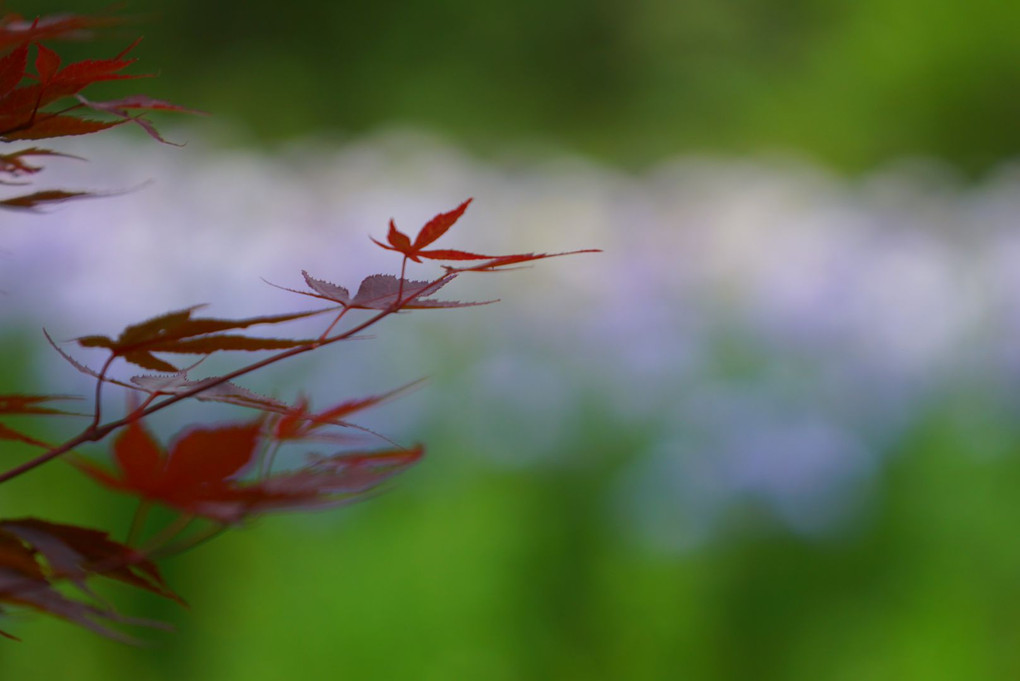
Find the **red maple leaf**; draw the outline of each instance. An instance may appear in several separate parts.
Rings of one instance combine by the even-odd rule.
[[[372,241],[383,248],[401,253],[406,259],[421,263],[422,259],[441,261],[465,261],[484,260],[489,262],[480,265],[460,268],[446,267],[449,273],[472,271],[492,271],[502,267],[547,258],[586,252],[598,252],[598,248],[560,253],[546,254],[530,253],[506,255],[488,255],[449,249],[425,249],[449,230],[463,214],[473,199],[469,198],[452,211],[438,214],[425,224],[412,242],[409,236],[397,229],[394,220],[390,220],[386,244],[372,238]]]
[[[259,511],[282,510],[317,510],[349,504],[359,501],[385,481],[402,472],[420,460],[424,454],[424,448],[419,445],[414,447],[360,452],[344,452],[332,456],[314,458],[309,466],[294,472],[281,474],[268,479],[259,486],[260,497],[251,504],[251,509]]]
[[[317,412],[313,412],[307,399],[303,398],[283,412],[273,425],[272,434],[273,438],[279,441],[292,441],[314,439],[322,441],[336,440],[336,438],[316,436],[318,431],[328,426],[357,427],[346,420],[352,415],[380,404],[418,385],[422,381],[417,381],[382,394],[346,400]]]
[[[108,349],[112,354],[145,369],[171,373],[177,373],[179,369],[151,353],[161,353],[206,355],[222,351],[254,351],[293,348],[314,342],[309,340],[252,337],[221,332],[247,328],[254,325],[277,324],[320,314],[322,310],[233,320],[209,318],[193,318],[191,313],[203,306],[196,306],[175,311],[126,327],[116,339],[99,335],[87,336],[76,339],[82,347],[98,347]]]
[[[5,50],[15,46],[37,41],[57,39],[78,39],[91,37],[91,29],[110,26],[123,23],[123,19],[113,16],[88,16],[65,13],[47,16],[28,21],[18,14],[10,13],[0,17],[0,50]]]
[[[84,160],[79,157],[50,150],[32,147],[5,154],[0,154],[0,173],[5,173],[14,177],[33,174],[40,171],[41,167],[29,164],[24,157],[41,156],[52,156]]]
[[[57,53],[42,44],[37,44],[37,55],[34,63],[36,74],[27,72],[27,44],[21,45],[0,61],[0,135],[7,140],[43,138],[90,133],[124,123],[123,119],[110,122],[88,120],[66,115],[61,112],[44,113],[39,109],[59,99],[77,94],[91,84],[103,81],[148,77],[152,74],[125,74],[119,72],[137,60],[124,57],[137,44],[137,40],[118,55],[109,59],[92,59],[71,63],[61,68],[61,59]],[[23,77],[36,82],[17,87]]]
[[[42,405],[45,403],[57,400],[79,399],[73,396],[57,395],[0,395],[0,415],[71,415],[73,413]],[[4,424],[0,422],[0,440],[13,440],[49,449],[51,445]]]
[[[123,617],[103,603],[75,600],[56,588],[59,582],[67,581],[92,600],[96,600],[85,581],[91,576],[101,576],[184,603],[164,582],[155,564],[137,550],[113,540],[105,532],[79,526],[50,522],[32,518],[0,521],[0,603],[5,605],[27,606],[62,618],[90,629],[95,632],[121,641],[132,642],[130,638],[106,625],[111,622],[155,626],[163,626],[156,622]],[[0,635],[15,638],[6,632],[0,631]]]
[[[222,497],[230,497],[235,485],[232,481],[252,460],[259,438],[261,422],[189,430],[171,444],[169,451],[164,450],[137,419],[129,423],[114,442],[114,456],[121,475],[116,476],[94,464],[81,460],[75,461],[75,465],[105,486],[134,494],[192,514],[207,515],[206,506]]]
[[[119,470],[116,474],[84,459],[73,460],[73,464],[103,485],[176,509],[186,514],[202,516],[224,524],[236,523],[248,516],[269,511],[322,509],[353,502],[376,486],[420,459],[423,453],[421,448],[346,453],[316,458],[305,468],[249,483],[239,479],[253,459],[260,440],[261,420],[245,424],[187,430],[172,443],[168,451],[164,450],[137,419],[129,423],[114,442],[114,457]]]
[[[453,250],[423,250],[445,234],[462,216],[473,199],[469,198],[451,211],[438,214],[425,224],[412,242],[409,236],[397,229],[394,220],[390,219],[387,237],[388,244],[384,244],[373,238],[374,242],[383,248],[401,253],[408,259],[420,263],[422,258],[438,260],[464,260],[485,259],[496,257]]]
[[[387,310],[392,308],[411,309],[455,308],[489,304],[496,301],[465,302],[436,300],[431,295],[454,279],[454,275],[448,275],[432,281],[414,281],[406,279],[400,279],[393,275],[375,274],[363,279],[356,294],[352,297],[348,289],[333,283],[312,277],[307,271],[301,271],[306,283],[312,292],[301,291],[271,284],[276,288],[337,303],[346,309]]]
[[[153,74],[124,74],[125,69],[137,60],[126,56],[139,43],[138,39],[114,57],[106,59],[90,59],[64,64],[57,53],[42,42],[49,39],[83,37],[89,28],[121,23],[114,17],[85,17],[67,14],[26,22],[16,15],[0,16],[0,102],[0,141],[6,142],[91,134],[127,123],[139,125],[154,139],[168,144],[144,114],[151,111],[172,111],[199,114],[205,113],[141,95],[134,95],[111,101],[97,102],[86,99],[81,92],[96,82],[149,77]],[[36,210],[39,206],[98,195],[90,191],[40,190],[0,201],[0,209]],[[15,178],[40,171],[38,167],[29,165],[21,159],[25,156],[60,155],[44,149],[32,149],[0,155],[0,174]],[[100,113],[113,120],[90,119],[77,115],[86,110]],[[76,102],[56,108],[48,106],[71,96],[78,98]],[[36,51],[34,60],[29,59],[32,45]],[[0,178],[0,184],[10,184]]]

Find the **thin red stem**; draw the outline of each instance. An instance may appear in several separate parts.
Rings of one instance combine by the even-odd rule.
[[[111,355],[105,362],[100,371],[96,384],[94,399],[95,400],[94,409],[94,415],[89,428],[94,429],[98,426],[101,420],[101,399],[102,387],[104,383],[104,378],[109,368],[117,356]]]
[[[408,257],[405,255],[402,260],[401,265],[401,269],[400,276],[398,284],[397,303],[395,303],[399,305],[401,301],[402,297],[403,287],[405,279],[406,266]]]
[[[329,334],[341,320],[346,313],[350,308],[344,306],[340,312],[333,321],[321,335],[318,340],[321,342],[327,338]]]

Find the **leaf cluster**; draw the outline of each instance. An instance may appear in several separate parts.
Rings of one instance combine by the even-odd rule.
[[[161,142],[167,142],[144,114],[152,111],[201,112],[142,95],[133,95],[116,100],[99,102],[88,99],[81,93],[91,85],[103,81],[148,78],[153,74],[132,74],[124,71],[137,60],[127,57],[140,40],[136,40],[115,56],[104,59],[91,59],[65,64],[57,53],[42,41],[88,37],[90,29],[117,23],[116,17],[90,17],[68,14],[27,22],[18,15],[8,14],[0,18],[0,107],[0,141],[9,142],[91,134],[131,122],[142,127],[148,135]],[[0,184],[22,185],[25,178],[39,172],[42,168],[28,160],[45,156],[68,156],[45,148],[29,147],[0,155]],[[47,189],[0,199],[0,208],[28,210],[70,199],[94,196],[94,192]]]
[[[112,580],[182,602],[160,576],[156,561],[188,550],[228,530],[271,512],[320,510],[361,501],[424,457],[422,444],[402,445],[352,420],[416,384],[365,397],[346,398],[316,410],[303,395],[289,401],[258,394],[237,382],[258,369],[347,341],[399,311],[470,307],[495,301],[466,302],[436,299],[435,293],[463,274],[494,271],[567,253],[491,255],[431,247],[465,214],[471,199],[427,221],[412,240],[391,221],[385,240],[374,243],[401,256],[399,274],[377,273],[363,279],[353,296],[346,287],[302,271],[305,289],[280,288],[325,303],[325,307],[237,319],[199,316],[200,304],[129,325],[115,335],[84,335],[71,342],[78,347],[105,353],[101,367],[92,368],[46,336],[54,350],[75,369],[94,381],[91,408],[81,412],[62,408],[74,395],[0,394],[0,438],[33,452],[24,462],[0,471],[1,485],[62,456],[89,479],[112,491],[134,497],[138,502],[128,535],[119,542],[102,530],[29,518],[0,521],[0,608],[23,607],[45,612],[119,640],[129,640],[116,625],[126,624],[159,625],[122,616],[95,594],[89,584],[92,579]],[[80,93],[93,82],[146,77],[123,72],[135,61],[127,56],[137,41],[112,58],[66,63],[43,41],[76,36],[114,20],[66,15],[27,22],[10,14],[0,21],[0,140],[6,142],[95,133],[130,121],[141,125],[153,138],[164,141],[142,114],[151,110],[189,111],[181,107],[135,94],[110,102],[91,102]],[[242,421],[187,426],[165,445],[149,429],[147,418],[186,399],[225,403],[254,413]],[[61,154],[34,146],[0,155],[0,177],[19,178],[41,170],[29,160]],[[82,418],[85,423],[75,435],[57,444],[22,424],[27,418]],[[45,190],[0,201],[1,207],[30,209],[90,193]],[[246,358],[226,373],[197,376],[205,359],[215,354]],[[280,331],[288,322],[320,317],[323,331],[315,337],[294,337]],[[442,272],[433,278],[407,279],[407,265],[438,260]],[[104,390],[116,389],[125,395],[125,411],[112,417],[103,412]],[[285,450],[302,450],[298,463],[279,464]],[[169,510],[170,520],[154,520],[149,512],[154,505]],[[254,327],[272,327],[273,337],[253,335]],[[82,450],[110,438],[108,451]],[[81,117],[82,112],[107,114],[106,120]]]

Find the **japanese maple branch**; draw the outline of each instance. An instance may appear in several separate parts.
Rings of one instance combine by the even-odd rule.
[[[394,303],[370,318],[333,337],[318,339],[311,343],[286,350],[223,375],[206,380],[197,386],[135,410],[126,416],[102,425],[98,425],[100,409],[96,404],[94,422],[80,434],[42,454],[0,474],[0,484],[18,477],[88,442],[98,442],[116,430],[125,426],[134,420],[148,416],[186,399],[196,396],[210,389],[280,361],[350,338],[400,310],[410,302],[423,295],[426,290],[451,276],[449,272],[435,280],[432,285],[412,294],[406,299],[398,298]],[[113,360],[112,356],[104,367],[104,371]],[[100,373],[100,384],[105,374]]]

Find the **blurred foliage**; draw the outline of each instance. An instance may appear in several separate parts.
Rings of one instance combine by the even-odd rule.
[[[381,126],[409,125],[438,131],[478,150],[502,153],[543,144],[577,150],[628,166],[641,166],[678,153],[749,154],[776,151],[799,153],[845,171],[862,171],[904,155],[942,158],[969,173],[978,173],[1020,152],[1019,44],[1014,27],[1020,24],[1020,5],[999,0],[950,0],[934,4],[917,0],[709,0],[667,1],[497,0],[493,2],[402,0],[327,3],[299,0],[289,3],[181,0],[133,0],[126,9],[139,19],[123,33],[145,32],[141,68],[159,69],[162,77],[146,85],[151,93],[211,111],[230,125],[246,126],[255,139],[278,140],[311,133],[358,134]],[[24,14],[100,10],[104,4],[28,0],[9,7]]]

